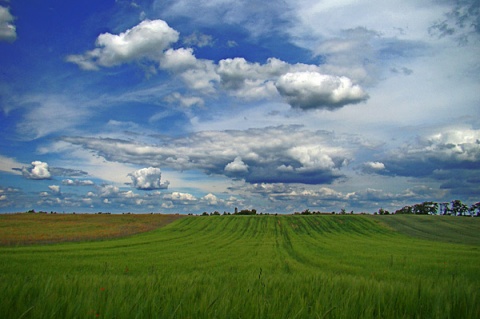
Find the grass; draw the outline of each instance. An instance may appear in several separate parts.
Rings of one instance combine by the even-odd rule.
[[[480,218],[463,217],[455,216],[442,216],[420,215],[385,215],[383,216],[377,215],[371,217],[399,232],[414,237],[429,240],[454,243],[480,245]]]
[[[80,242],[0,248],[0,313],[6,318],[231,318],[480,318],[480,276],[478,272],[480,253],[476,245],[452,244],[409,237],[391,229],[369,216],[211,216],[182,218],[159,229],[124,238],[93,242]]]

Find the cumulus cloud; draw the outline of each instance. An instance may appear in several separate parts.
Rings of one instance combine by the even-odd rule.
[[[225,171],[228,172],[233,173],[237,173],[248,172],[248,165],[243,162],[240,156],[238,156],[232,162],[228,163],[225,167]]]
[[[118,196],[120,189],[116,186],[106,184],[108,185],[103,185],[98,188],[98,193],[100,197],[103,197]]]
[[[101,67],[109,67],[141,59],[146,59],[157,64],[159,69],[169,72],[183,81],[186,86],[203,94],[210,94],[215,93],[222,89],[228,94],[245,100],[274,99],[282,97],[293,107],[304,110],[318,108],[332,110],[337,109],[345,105],[358,103],[367,100],[368,96],[358,84],[354,84],[350,78],[344,76],[328,75],[321,73],[322,67],[303,63],[290,64],[274,57],[268,58],[265,64],[250,62],[241,57],[222,59],[217,64],[214,60],[200,59],[196,57],[192,48],[171,48],[170,46],[178,40],[179,34],[162,20],[145,20],[136,26],[118,35],[113,35],[109,33],[101,34],[97,39],[97,48],[82,55],[69,55],[66,60],[77,64],[82,68],[88,70],[97,70]],[[204,103],[197,99],[191,100],[181,99],[185,106]]]
[[[210,193],[201,198],[209,205],[216,205],[220,203],[221,201],[218,197],[211,193]]]
[[[447,190],[452,194],[460,194],[465,195],[469,194],[473,199],[480,190],[479,184],[480,178],[480,130],[470,129],[447,129],[441,132],[418,137],[415,141],[411,141],[403,146],[393,150],[384,155],[382,161],[389,170],[378,171],[379,174],[420,178],[427,177],[440,183],[440,189]]]
[[[60,194],[61,190],[60,191],[60,186],[58,185],[51,185],[47,187],[52,191],[52,192],[56,194]]]
[[[167,49],[160,59],[160,66],[164,69],[174,72],[184,71],[188,69],[196,67],[198,61],[193,53],[193,49],[189,48],[181,48],[177,49]]]
[[[153,166],[168,167],[177,170],[200,170],[210,175],[215,174],[244,178],[249,183],[273,182],[319,184],[324,183],[330,183],[342,176],[340,169],[348,164],[353,156],[350,150],[341,146],[345,141],[328,132],[303,130],[300,126],[281,126],[262,129],[249,129],[244,131],[234,130],[220,132],[210,131],[194,133],[184,137],[173,138],[157,141],[162,146],[150,145],[140,145],[129,141],[97,138],[63,137],[63,141],[81,146],[96,153],[110,161],[116,161],[140,165],[147,163]]]
[[[22,169],[22,173],[25,178],[38,180],[45,179],[49,179],[51,178],[51,174],[49,170],[49,166],[47,163],[39,161],[33,161],[30,167],[23,167]]]
[[[282,75],[275,84],[278,91],[288,102],[293,107],[305,110],[312,109],[325,109],[332,110],[340,108],[348,104],[356,104],[367,100],[368,96],[359,85],[354,85],[349,78],[322,74],[315,72],[296,72]]]
[[[173,192],[173,193],[164,195],[163,198],[164,199],[168,201],[172,202],[172,204],[191,205],[196,203],[198,200],[196,197],[191,194],[187,193],[177,192]]]
[[[95,49],[80,55],[71,55],[67,57],[67,61],[79,65],[82,69],[89,70],[96,70],[100,67],[110,67],[140,59],[147,57],[154,59],[158,59],[162,52],[172,44],[178,41],[179,33],[173,29],[163,20],[145,20],[128,30],[117,35],[109,33],[104,33],[98,36]]]
[[[276,58],[269,58],[265,64],[247,62],[244,58],[227,58],[219,61],[216,71],[220,76],[222,88],[232,92],[236,96],[251,99],[256,99],[274,96],[277,93],[274,85],[274,80],[283,73],[289,71],[290,65]]]
[[[147,168],[143,168],[138,170],[134,172],[129,175],[132,180],[133,186],[138,189],[143,190],[165,189],[168,188],[169,182],[161,183],[161,169],[153,167],[149,167]]]
[[[377,173],[385,171],[386,168],[385,167],[384,163],[380,162],[371,162],[371,161],[363,164],[361,168],[364,173]]]
[[[410,143],[398,149],[391,151],[383,162],[388,166],[389,170],[392,174],[407,176],[425,176],[430,175],[437,170],[449,170],[453,169],[474,170],[480,169],[480,130],[464,129],[455,129],[419,137],[415,143]]]
[[[0,5],[0,41],[12,42],[16,40],[17,35],[16,32],[16,28],[14,24],[13,25],[14,19],[14,18],[11,14],[9,8],[4,7]]]

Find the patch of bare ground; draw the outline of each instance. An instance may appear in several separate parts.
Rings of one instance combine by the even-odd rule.
[[[8,214],[0,215],[0,246],[10,246],[40,244],[49,244],[63,242],[88,241],[109,239],[123,237],[153,230],[164,226],[184,216],[180,215],[144,214],[53,214],[31,213],[20,213],[16,214]]]

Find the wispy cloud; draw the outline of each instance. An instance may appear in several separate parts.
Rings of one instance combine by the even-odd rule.
[[[0,41],[13,42],[15,41],[17,37],[15,25],[13,23],[15,19],[10,12],[10,8],[6,7],[0,5]]]

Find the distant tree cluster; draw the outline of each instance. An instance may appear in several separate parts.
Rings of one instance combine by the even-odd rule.
[[[327,215],[336,214],[336,212],[334,211],[330,212],[312,211],[308,210],[310,209],[305,209],[304,211],[300,212],[294,212],[294,215]],[[341,209],[341,212],[338,214],[347,214],[346,210],[345,209]],[[353,214],[353,211],[351,211],[350,214]]]
[[[406,206],[396,211],[395,210],[395,214],[403,214],[438,215],[470,216],[480,217],[480,202],[478,202],[469,206],[463,203],[459,200],[454,200],[450,202],[437,203],[433,202],[424,202],[420,204],[416,204],[412,206]]]

